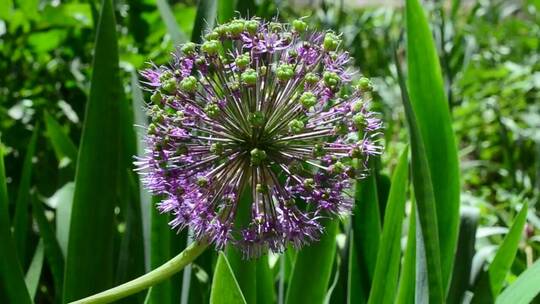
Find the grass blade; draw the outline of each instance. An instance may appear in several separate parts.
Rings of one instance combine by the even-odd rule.
[[[216,0],[199,0],[198,2],[197,11],[194,24],[193,29],[191,40],[196,43],[200,43],[202,41],[202,37],[207,29],[209,29],[213,27],[216,18],[217,10],[217,5]]]
[[[396,292],[398,280],[401,248],[400,244],[402,224],[404,218],[405,210],[406,195],[408,183],[408,147],[402,153],[393,175],[384,221],[384,225],[380,244],[379,253],[376,263],[374,278],[372,287],[368,303],[393,303]]]
[[[336,249],[336,237],[339,221],[337,220],[326,221],[324,234],[321,238],[320,241],[302,249],[298,252],[291,276],[285,303],[289,304],[300,303],[323,303],[330,280]],[[309,287],[306,289],[306,282],[309,282]]]
[[[16,244],[18,256],[23,267],[25,267],[26,255],[26,250],[29,222],[29,206],[32,171],[33,164],[32,163],[35,153],[36,144],[39,132],[39,127],[37,124],[35,127],[28,146],[25,157],[17,196],[13,227],[14,229],[14,237]]]
[[[103,0],[97,31],[90,93],[87,105],[76,171],[75,184],[65,276],[64,297],[65,302],[78,299],[111,287],[114,278],[113,274],[114,264],[113,240],[115,231],[114,220],[114,210],[117,199],[119,173],[122,169],[118,150],[122,152],[120,132],[122,128],[121,113],[123,88],[119,78],[119,64],[115,17],[111,0]],[[100,225],[95,224],[96,219],[100,219]]]
[[[217,6],[218,4],[217,13],[217,18],[219,23],[223,23],[228,21],[232,19],[234,15],[234,11],[235,1],[233,0],[217,0]]]
[[[476,208],[468,207],[461,208],[461,219],[459,235],[454,270],[453,272],[451,286],[448,294],[447,303],[462,303],[464,295],[468,288],[471,274],[472,261],[475,253],[475,248],[476,234],[479,216],[479,212]]]
[[[397,295],[395,303],[398,304],[414,303],[415,295],[415,286],[416,274],[415,270],[416,258],[416,209],[413,202],[411,205],[411,213],[409,217],[409,223],[407,239],[407,243],[404,255],[400,278]]]
[[[59,303],[60,302],[64,279],[64,258],[61,250],[56,238],[52,227],[45,215],[45,211],[41,203],[34,199],[33,198],[32,203],[33,216],[38,225],[40,235],[44,243],[44,250],[53,278],[55,289],[55,296]]]
[[[534,264],[527,269],[508,287],[504,290],[496,300],[496,304],[512,303],[513,304],[524,304],[531,303],[534,298],[540,293],[540,284],[538,284],[538,279],[540,276],[540,260],[537,260]]]
[[[187,36],[181,30],[178,24],[175,19],[174,15],[169,4],[168,4],[167,0],[156,0],[156,4],[159,12],[165,24],[167,31],[170,36],[172,41],[175,46],[187,42]]]
[[[35,252],[28,270],[25,276],[25,282],[28,290],[33,301],[34,300],[39,284],[40,279],[43,265],[44,254],[43,245],[43,239],[40,239],[36,248]]]
[[[234,275],[226,256],[220,251],[216,267],[216,268],[212,282],[210,297],[210,304],[243,304],[247,303],[240,289],[240,287]]]
[[[2,244],[2,250],[0,250],[0,302],[5,303],[15,303],[28,304],[32,302],[30,296],[26,288],[22,269],[17,254],[14,241],[12,237],[9,215],[8,204],[8,196],[6,184],[5,172],[2,146],[0,141],[0,244]]]
[[[47,135],[51,143],[57,159],[61,164],[65,162],[67,158],[70,162],[75,164],[77,159],[77,148],[68,135],[64,133],[61,126],[49,113],[45,112],[44,117],[46,128]]]
[[[423,276],[427,275],[427,283],[429,287],[428,295],[424,294],[424,289],[417,289],[415,293],[415,299],[423,299],[432,303],[444,303],[444,298],[440,258],[439,236],[438,229],[435,198],[428,163],[427,157],[421,132],[418,127],[416,116],[411,104],[398,61],[396,53],[393,54],[396,56],[396,64],[402,97],[409,129],[409,133],[411,144],[411,163],[413,182],[419,221],[416,246],[420,253],[416,255],[416,263],[418,267],[416,271],[416,281],[420,283],[423,282]],[[419,283],[418,287],[424,286]]]
[[[492,262],[489,266],[487,272],[482,273],[476,288],[472,301],[472,303],[485,303],[492,302],[498,295],[503,286],[507,275],[515,258],[523,232],[527,217],[528,205],[525,203],[516,217],[511,227],[509,232],[505,237]]]
[[[410,92],[411,110],[414,114],[417,127],[419,133],[417,137],[423,142],[423,148],[427,163],[427,168],[430,174],[429,180],[431,185],[435,204],[434,208],[436,212],[438,229],[442,290],[444,295],[448,288],[452,272],[454,255],[456,248],[459,224],[459,196],[460,192],[459,177],[459,168],[456,144],[452,128],[447,99],[445,95],[440,66],[431,32],[423,9],[418,0],[406,0],[407,40],[408,82]],[[430,238],[426,237],[426,248],[432,245]],[[423,203],[418,200],[418,208],[423,209]],[[421,211],[420,223],[426,217]],[[413,156],[418,154],[418,146],[413,151]],[[428,227],[422,224],[424,233]]]

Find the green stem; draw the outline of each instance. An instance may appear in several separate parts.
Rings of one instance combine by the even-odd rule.
[[[98,304],[109,303],[128,296],[152,286],[170,277],[181,270],[187,265],[197,258],[204,251],[208,245],[207,243],[198,242],[194,242],[182,252],[159,267],[133,280],[118,286],[80,300],[69,303],[72,304]]]

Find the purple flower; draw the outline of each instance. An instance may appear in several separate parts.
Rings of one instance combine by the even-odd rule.
[[[354,201],[344,193],[351,187],[351,180],[366,177],[368,157],[382,153],[379,137],[382,124],[378,116],[369,110],[371,83],[365,78],[360,78],[357,85],[353,84],[354,75],[349,54],[340,49],[341,41],[336,34],[310,31],[304,21],[296,21],[291,25],[253,20],[237,19],[221,25],[206,35],[206,40],[200,45],[184,44],[168,66],[153,67],[142,72],[152,93],[147,115],[152,118],[146,135],[147,152],[135,162],[146,186],[151,192],[163,198],[157,207],[161,212],[174,214],[170,226],[178,230],[190,227],[196,239],[211,242],[220,250],[230,243],[238,246],[247,257],[256,257],[268,251],[282,252],[289,243],[298,248],[317,240],[323,231],[321,219],[349,215]],[[249,215],[248,219],[237,221],[240,213]]]

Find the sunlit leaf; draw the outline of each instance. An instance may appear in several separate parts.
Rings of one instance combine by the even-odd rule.
[[[210,296],[210,304],[243,304],[247,303],[241,291],[237,281],[229,264],[226,256],[222,253],[220,253],[217,261],[216,268],[212,282],[212,286]]]
[[[35,252],[28,270],[25,276],[25,282],[28,290],[33,301],[35,297],[38,288],[43,266],[44,253],[43,246],[43,241],[44,240],[40,239],[37,245]]]

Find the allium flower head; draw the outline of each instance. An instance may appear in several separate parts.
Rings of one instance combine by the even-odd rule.
[[[299,247],[317,239],[323,231],[321,219],[350,214],[353,201],[346,191],[352,178],[359,179],[367,173],[366,162],[370,156],[382,153],[377,137],[382,122],[369,110],[370,81],[364,77],[356,81],[349,54],[342,50],[341,37],[331,32],[323,33],[309,30],[305,21],[297,20],[290,24],[262,21],[255,18],[249,20],[237,19],[218,26],[206,35],[203,44],[187,43],[181,46],[168,66],[154,67],[142,72],[153,95],[147,111],[152,120],[147,131],[147,154],[136,161],[147,189],[163,198],[158,207],[161,212],[168,212],[174,215],[171,226],[178,229],[190,227],[196,239],[209,241],[221,250],[226,244],[235,244],[249,257],[257,256],[269,250],[279,253],[289,244]],[[242,213],[250,215],[249,220],[237,220]]]

